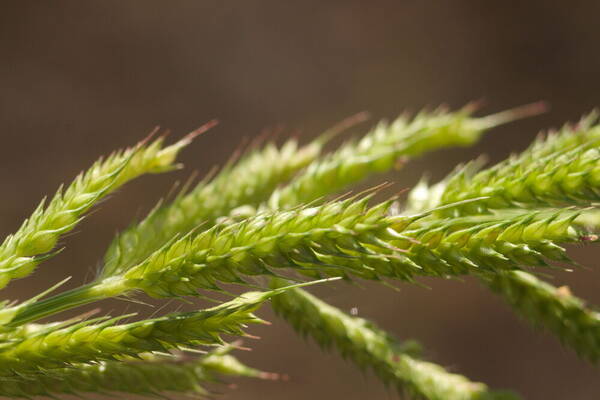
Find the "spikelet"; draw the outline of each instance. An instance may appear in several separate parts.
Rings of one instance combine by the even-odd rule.
[[[441,366],[415,358],[410,350],[414,348],[413,344],[403,345],[370,322],[358,317],[353,317],[330,305],[325,303],[301,289],[292,289],[273,299],[272,304],[275,311],[289,322],[301,335],[311,337],[322,347],[326,349],[335,348],[346,358],[354,362],[362,369],[371,369],[387,384],[416,397],[431,400],[470,400],[493,399],[517,399],[515,395],[503,392],[491,392],[485,384],[471,381],[464,376],[448,372]],[[280,279],[272,279],[272,287],[286,286],[286,282]]]
[[[384,218],[388,204],[384,203],[368,209],[366,199],[327,203],[320,207],[304,207],[284,212],[266,212],[234,224],[222,224],[192,236],[180,239],[162,249],[140,264],[132,268],[122,276],[123,286],[143,290],[150,295],[158,297],[196,294],[197,288],[218,289],[217,282],[244,283],[243,275],[273,275],[271,269],[290,267],[309,273],[314,272],[334,276],[345,276],[343,268],[350,268],[354,265],[361,266],[360,257],[378,257],[376,253],[363,254],[357,251],[355,257],[344,257],[343,248],[358,250],[363,247],[361,243],[377,243],[376,232],[387,237],[391,234],[385,230],[393,223],[400,225],[409,223],[413,218],[403,217]],[[394,258],[397,266],[405,262],[398,253],[390,257],[382,254],[382,262]],[[361,267],[353,272],[366,278],[373,276],[372,272]],[[328,263],[318,259],[330,256],[340,256],[338,260]],[[404,273],[386,267],[386,274]]]
[[[163,137],[149,143],[142,142],[138,146],[114,153],[105,159],[100,159],[88,170],[82,173],[65,189],[61,188],[49,202],[43,200],[32,214],[14,234],[8,236],[0,246],[0,288],[6,286],[11,279],[22,278],[30,274],[40,262],[49,257],[61,236],[70,231],[80,222],[86,212],[95,204],[128,181],[146,173],[158,173],[175,168],[173,164],[178,152],[191,141],[194,135],[189,135],[180,141],[168,147],[163,147]]]
[[[163,356],[143,355],[142,360],[106,361],[95,364],[80,364],[67,368],[55,369],[31,378],[21,377],[3,380],[0,384],[0,396],[19,398],[30,398],[34,396],[43,396],[52,397],[63,394],[80,395],[88,393],[103,393],[108,395],[121,394],[130,394],[153,397],[171,393],[182,394],[194,397],[206,397],[210,394],[204,385],[218,381],[222,375],[229,376],[240,376],[261,378],[273,376],[245,365],[228,353],[230,346],[225,346],[190,361],[181,356]]]
[[[510,272],[486,275],[484,279],[488,286],[501,295],[520,315],[538,325],[546,328],[553,332],[566,345],[576,350],[579,355],[596,363],[600,358],[600,312],[587,308],[584,302],[571,294],[570,290],[566,287],[557,288],[523,271],[510,271]]]
[[[523,153],[478,174],[472,172],[480,167],[475,163],[469,164],[450,177],[430,187],[424,180],[409,193],[407,208],[410,212],[418,212],[425,207],[436,207],[444,201],[455,199],[458,192],[462,198],[474,197],[484,192],[491,197],[481,202],[457,207],[450,211],[443,210],[437,215],[490,213],[490,207],[500,208],[492,212],[497,215],[512,216],[525,213],[521,207],[554,205],[558,202],[544,203],[539,196],[532,202],[512,203],[501,199],[511,195],[502,189],[501,183],[516,179],[514,175],[529,169],[541,167],[547,168],[544,164],[557,162],[551,158],[568,159],[565,155],[579,154],[584,156],[597,147],[600,139],[600,128],[596,125],[597,115],[592,113],[575,126],[566,125],[560,132],[542,136]],[[572,348],[581,356],[594,361],[599,359],[600,325],[597,312],[586,307],[584,302],[566,291],[555,287],[524,271],[508,271],[498,274],[479,274],[483,282],[501,296],[524,318],[551,331],[566,345]],[[525,242],[515,249],[521,256],[511,258],[519,265],[543,265],[546,261],[534,247],[541,245],[547,258],[562,262],[570,262],[564,250],[551,241],[558,237],[548,237],[549,232],[532,221],[525,221],[523,231],[547,239],[535,244]],[[598,240],[595,235],[587,235],[577,225],[593,229],[599,226],[595,221],[596,210],[584,210],[577,212],[546,209],[538,214],[554,215],[563,214],[563,227],[572,239],[586,242]],[[561,197],[567,204],[582,205],[581,198],[573,197],[564,189]],[[582,165],[580,159],[579,164],[562,163],[567,168],[581,168],[586,170],[585,174],[593,173],[594,169]],[[534,182],[532,175],[524,175],[529,183]],[[594,188],[586,192],[591,195],[595,192]],[[527,252],[523,253],[523,245],[527,246]],[[549,190],[544,196],[553,195]],[[583,183],[575,178],[574,182]],[[536,191],[530,188],[530,194]],[[454,218],[455,223],[461,219]],[[496,189],[490,189],[496,184]]]
[[[175,236],[185,234],[201,224],[212,226],[218,217],[227,215],[240,206],[256,206],[266,199],[277,185],[288,180],[293,174],[315,159],[319,154],[324,141],[320,139],[300,148],[295,140],[288,141],[280,149],[271,143],[259,149],[250,151],[237,162],[228,164],[211,180],[201,182],[187,194],[180,194],[171,204],[157,206],[142,222],[133,224],[113,240],[104,258],[105,263],[100,275],[103,278],[120,274],[129,268],[139,263],[164,245]]]
[[[571,294],[569,290],[554,287],[526,271],[496,271],[497,273],[489,274],[482,271],[477,274],[485,285],[489,287],[511,305],[518,314],[538,326],[549,330],[558,337],[563,344],[574,349],[580,356],[595,362],[600,358],[600,313],[587,307],[584,301]],[[510,244],[515,250],[506,254],[518,265],[545,265],[545,258],[561,262],[570,262],[565,250],[550,240],[541,240],[537,244],[526,241],[519,245]],[[582,224],[591,229],[600,226],[591,221],[594,211],[584,211],[582,216],[579,212],[565,211],[555,211],[554,215],[563,214],[563,223],[557,224],[563,227],[554,233],[562,231],[566,236],[559,241],[580,240],[586,242],[598,240],[594,235],[587,235],[577,227]],[[422,183],[413,190],[417,193],[408,196],[412,199],[409,206],[414,213],[422,209],[418,202],[435,206],[439,204],[440,190]],[[539,238],[561,239],[553,234],[548,237],[548,229],[542,229],[539,223],[528,221],[521,232],[532,234]],[[516,215],[524,211],[511,210],[510,212],[495,212],[499,215]],[[495,242],[494,246],[508,248],[506,244]],[[564,138],[581,138],[581,136],[568,135]],[[551,211],[545,211],[538,214],[550,215]],[[488,217],[469,217],[483,219]],[[461,218],[454,218],[456,223]]]
[[[422,111],[413,118],[403,115],[391,123],[381,122],[359,141],[348,143],[335,152],[310,164],[306,170],[289,184],[274,192],[268,203],[271,208],[276,209],[294,207],[300,204],[308,203],[345,189],[350,185],[361,181],[374,174],[384,172],[399,166],[402,159],[416,157],[426,152],[446,147],[461,146],[469,146],[476,142],[484,132],[491,128],[516,119],[540,112],[542,107],[539,103],[481,118],[475,118],[471,116],[474,107],[467,106],[457,112],[450,112],[442,108],[432,112]]]
[[[395,251],[385,240],[402,238],[397,232],[420,217],[386,216],[390,201],[368,208],[367,197],[329,203],[318,207],[301,207],[291,211],[261,213],[237,223],[221,223],[205,231],[190,234],[167,244],[141,263],[127,270],[123,275],[110,277],[39,302],[2,313],[14,315],[11,326],[33,321],[47,314],[48,310],[64,309],[106,298],[127,294],[139,289],[154,297],[177,297],[197,294],[198,289],[219,290],[218,282],[245,284],[247,276],[274,275],[275,269],[292,268],[310,277],[346,277],[350,274],[366,279],[378,279],[379,275],[410,280],[413,274],[428,274],[445,275],[449,273],[445,264],[429,266],[425,272],[401,252]]]
[[[446,204],[470,198],[485,196],[489,197],[486,201],[444,211],[443,215],[462,215],[484,213],[489,209],[550,207],[576,205],[585,206],[600,199],[600,126],[596,125],[597,117],[593,113],[574,126],[567,125],[558,133],[553,133],[539,139],[531,145],[529,149],[498,164],[474,174],[471,167],[459,169],[447,181],[440,204]]]
[[[118,359],[127,356],[136,356],[148,352],[162,352],[183,346],[222,344],[221,334],[242,335],[244,326],[249,323],[259,323],[264,322],[252,314],[263,302],[286,289],[279,289],[274,291],[262,292],[248,292],[230,301],[209,309],[194,312],[170,314],[162,317],[123,324],[115,324],[121,318],[86,321],[67,326],[45,326],[29,332],[20,339],[15,335],[0,345],[0,376],[8,377],[31,374],[57,368],[64,368],[76,363],[89,363],[98,361]]]
[[[510,264],[519,265],[545,266],[548,260],[563,262],[570,261],[560,244],[575,242],[588,242],[594,238],[578,228],[574,222],[580,213],[568,209],[552,211],[518,211],[480,216],[423,221],[418,229],[404,231],[404,235],[415,239],[418,243],[412,246],[419,248],[424,247],[448,262],[460,265],[463,261],[468,264],[474,262],[480,266],[492,269],[502,269]]]
[[[199,288],[218,290],[218,282],[245,284],[244,276],[267,275],[275,274],[275,269],[290,268],[312,277],[331,276],[356,277],[379,280],[381,276],[410,281],[416,275],[442,276],[467,274],[485,269],[513,269],[518,261],[530,265],[546,265],[545,259],[565,261],[564,251],[556,243],[578,241],[582,237],[570,224],[577,214],[566,211],[551,214],[523,213],[508,219],[502,216],[487,216],[483,218],[442,221],[434,228],[431,223],[419,228],[417,221],[423,216],[387,216],[390,201],[371,207],[367,206],[367,198],[326,203],[322,206],[259,214],[235,224],[217,225],[210,229],[173,242],[118,278],[121,290],[140,289],[155,297],[194,295]],[[417,229],[410,229],[413,222],[417,224]]]
[[[443,277],[515,269],[519,265],[547,266],[548,262],[569,260],[560,244],[590,240],[572,224],[578,213],[567,210],[551,213],[525,211],[510,216],[490,215],[443,220],[427,219],[428,213],[413,216],[389,215],[390,200],[371,207],[367,205],[368,197],[332,202],[316,207],[301,207],[290,211],[261,213],[237,223],[217,224],[211,229],[175,240],[120,276],[115,276],[17,310],[12,327],[46,315],[45,310],[71,306],[141,290],[154,297],[177,297],[197,294],[198,289],[220,290],[219,283],[247,284],[247,276],[276,275],[286,267],[309,277],[318,278],[323,276],[379,280],[384,277],[412,282],[415,276],[436,276]]]

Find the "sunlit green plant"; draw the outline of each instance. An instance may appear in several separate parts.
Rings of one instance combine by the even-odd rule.
[[[470,106],[455,112],[442,109],[379,123],[360,139],[348,142],[329,153],[323,147],[344,125],[334,128],[305,146],[295,143],[256,145],[171,201],[158,204],[143,220],[131,224],[110,243],[96,278],[82,286],[56,294],[60,284],[20,304],[5,301],[0,309],[0,395],[11,397],[53,396],[90,393],[155,395],[175,392],[201,396],[209,394],[205,386],[225,375],[274,377],[241,364],[229,352],[233,349],[222,336],[244,336],[247,324],[264,322],[253,314],[263,303],[271,301],[276,312],[304,336],[311,337],[323,347],[337,351],[363,369],[372,370],[384,383],[411,397],[433,400],[518,399],[515,393],[494,390],[424,359],[417,343],[400,341],[365,319],[349,315],[306,292],[301,286],[331,281],[365,279],[386,283],[418,281],[421,276],[441,277],[472,275],[507,300],[521,316],[551,331],[582,357],[596,362],[600,356],[600,315],[564,288],[555,288],[533,274],[549,266],[570,264],[564,244],[597,242],[594,206],[600,195],[600,126],[593,115],[537,140],[528,150],[488,169],[477,162],[467,164],[433,186],[423,180],[406,196],[375,202],[376,189],[360,194],[347,195],[349,189],[376,174],[398,168],[423,153],[450,146],[467,146],[476,142],[487,129],[541,111],[539,103],[482,118],[474,117]],[[199,133],[213,126],[212,122],[173,145],[164,147],[162,139],[148,141],[99,161],[35,210],[19,229],[0,245],[0,287],[31,274],[45,259],[56,254],[60,237],[74,228],[95,204],[126,182],[143,174],[173,170],[177,153]],[[67,320],[42,323],[38,320],[109,298],[139,296],[144,294],[157,298],[205,297],[220,303],[212,307],[181,313],[168,313],[149,319],[136,319],[134,315],[92,317],[88,314]],[[236,294],[235,286],[253,288],[251,292]],[[203,347],[208,353],[197,356]]]

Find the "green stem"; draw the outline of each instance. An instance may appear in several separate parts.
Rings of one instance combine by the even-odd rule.
[[[111,297],[120,295],[128,291],[127,287],[123,285],[123,281],[117,278],[111,278],[101,281],[93,282],[89,284],[78,287],[32,304],[28,304],[17,310],[15,317],[5,326],[14,327],[51,315],[70,309]]]

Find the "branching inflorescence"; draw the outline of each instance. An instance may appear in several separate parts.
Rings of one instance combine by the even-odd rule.
[[[363,369],[372,370],[383,381],[411,397],[433,400],[516,399],[515,393],[499,392],[419,357],[410,343],[401,343],[369,321],[346,314],[298,287],[324,277],[413,282],[422,276],[442,277],[473,275],[505,298],[521,316],[549,329],[583,357],[596,361],[600,356],[600,316],[564,287],[554,288],[526,270],[572,263],[563,245],[598,241],[590,218],[600,190],[600,130],[593,115],[537,140],[529,149],[485,170],[479,161],[465,165],[434,186],[421,181],[409,194],[405,205],[397,198],[370,205],[373,193],[342,197],[343,192],[373,175],[399,167],[411,159],[442,147],[473,145],[487,129],[541,111],[538,104],[481,118],[472,117],[472,106],[455,112],[440,109],[379,124],[359,140],[351,141],[326,155],[323,148],[333,130],[302,147],[292,140],[279,147],[271,143],[251,149],[170,202],[160,203],[147,217],[131,225],[111,242],[98,276],[86,285],[42,299],[60,285],[19,304],[4,303],[0,311],[0,395],[12,397],[53,396],[60,394],[119,393],[154,395],[171,392],[204,396],[210,392],[204,387],[220,374],[259,377],[271,377],[236,361],[221,335],[243,336],[247,323],[263,322],[252,313],[270,298],[276,311],[303,335],[313,337],[322,347],[334,349]],[[0,286],[30,274],[43,259],[52,255],[60,236],[72,229],[92,206],[135,176],[173,169],[176,153],[209,125],[167,148],[161,140],[148,141],[99,161],[46,204],[42,203],[20,229],[0,244]],[[206,295],[211,291],[235,297],[211,308],[124,322],[129,316],[73,319],[39,324],[38,319],[111,297],[135,296],[138,291],[157,298]],[[236,296],[230,292],[229,284],[263,289]],[[190,360],[186,351],[210,345],[212,352]],[[309,282],[290,286],[289,280]],[[261,277],[270,278],[270,291]]]
[[[129,394],[151,396],[158,396],[164,393],[186,394],[195,397],[207,397],[210,393],[203,385],[216,382],[227,376],[241,376],[268,379],[277,375],[266,373],[244,365],[231,355],[226,353],[234,349],[230,346],[224,346],[199,357],[191,357],[183,355],[157,356],[150,353],[145,354],[139,359],[127,359],[120,361],[106,361],[95,364],[83,364],[35,375],[27,379],[7,379],[0,388],[0,395],[8,397],[29,398],[36,396],[52,396],[55,392],[81,396],[86,393],[103,393],[107,395],[122,394]]]

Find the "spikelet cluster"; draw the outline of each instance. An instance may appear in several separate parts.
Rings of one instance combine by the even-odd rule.
[[[141,260],[155,252],[176,234],[183,235],[188,230],[206,221],[210,227],[211,219],[233,207],[242,206],[241,202],[249,200],[230,183],[238,180],[252,183],[246,185],[246,192],[253,193],[253,199],[258,202],[261,196],[254,195],[260,192],[266,201],[268,192],[267,188],[284,182],[288,175],[317,155],[324,140],[320,139],[305,148],[293,158],[290,150],[278,152],[282,157],[272,157],[273,150],[252,153],[247,162],[242,161],[233,167],[229,167],[211,183],[203,183],[188,195],[179,197],[170,205],[158,208],[139,224],[134,224],[114,241],[105,258],[106,266],[102,270],[100,278],[111,278],[128,270],[137,261]],[[514,112],[507,116],[500,114],[479,119],[469,117],[470,110],[466,108],[459,112],[451,113],[440,110],[433,113],[422,113],[412,120],[402,117],[397,120],[393,129],[377,128],[357,145],[353,144],[346,146],[348,155],[352,153],[351,149],[365,151],[374,139],[379,144],[378,157],[387,157],[385,149],[390,145],[403,148],[404,154],[415,154],[416,149],[422,151],[430,147],[435,148],[441,146],[449,137],[453,138],[448,144],[453,145],[465,144],[476,140],[485,129],[501,123],[514,117]],[[245,173],[249,163],[255,166],[266,166],[278,172],[278,166],[284,165],[285,174],[275,173],[269,175],[269,185],[263,185],[260,179],[251,179],[254,175]],[[104,297],[122,294],[130,289],[114,281],[109,283],[110,289],[100,296],[77,300],[73,305],[83,304]],[[190,294],[199,286],[185,282],[186,276],[172,276],[179,288],[176,294]],[[320,165],[321,161],[315,161],[294,181],[282,189],[294,187],[298,179],[308,181],[321,178],[317,175],[307,173],[316,165]],[[353,157],[354,161],[338,156],[343,161],[360,165],[360,156]],[[222,198],[228,199],[224,209],[220,208]],[[4,312],[11,315],[21,311],[12,309]],[[346,183],[354,183],[357,177],[346,179]],[[41,304],[34,311],[46,308],[46,304]],[[458,128],[463,125],[471,127],[465,131]],[[366,175],[375,170],[365,168]],[[187,207],[191,207],[192,211],[185,212]],[[157,254],[165,254],[164,248]],[[295,148],[295,144],[290,144],[289,148]],[[377,257],[373,257],[373,262],[377,262]],[[334,185],[329,190],[336,190]],[[453,132],[450,137],[446,133]],[[65,307],[73,306],[65,303]],[[135,281],[129,280],[128,285]],[[143,264],[149,264],[146,259]],[[413,144],[405,146],[409,142]],[[139,272],[140,268],[134,268]]]
[[[541,327],[545,327],[554,333],[561,341],[575,350],[580,355],[596,363],[600,358],[600,312],[589,308],[585,305],[584,301],[574,296],[566,286],[557,288],[523,271],[511,271],[487,276],[483,279],[493,290],[501,294],[519,314]]]
[[[565,213],[564,208],[550,208],[562,205],[587,205],[596,198],[600,186],[594,176],[599,165],[595,154],[600,143],[600,127],[596,124],[597,115],[593,112],[575,125],[565,125],[560,131],[542,135],[524,152],[490,168],[477,171],[482,168],[477,161],[461,168],[447,179],[434,185],[422,181],[410,192],[407,208],[410,212],[416,212],[458,199],[474,198],[484,193],[489,199],[437,212],[437,216],[460,215],[493,214],[510,218],[530,207],[531,213],[565,215],[564,226],[568,226],[573,239],[578,236],[580,241],[589,242],[597,240],[597,236],[578,231],[577,224],[597,229],[593,221],[595,211],[583,210]],[[479,274],[483,282],[506,300],[521,316],[539,326],[549,329],[566,345],[574,349],[580,355],[596,362],[599,356],[600,328],[598,312],[585,306],[585,302],[564,289],[555,287],[524,271],[510,271],[498,274]],[[535,234],[546,250],[545,257],[562,262],[570,262],[564,250],[555,243],[563,241],[533,222],[523,229]],[[545,263],[530,241],[525,241],[528,251],[525,258],[513,259],[518,266],[530,265],[539,266]]]
[[[578,231],[572,222],[579,214],[567,210],[550,213],[538,212],[515,213],[509,217],[502,215],[490,215],[439,220],[426,218],[431,212],[414,216],[390,215],[390,201],[369,208],[366,197],[328,203],[317,207],[301,207],[290,211],[261,213],[237,223],[223,223],[196,234],[192,234],[168,244],[141,263],[127,270],[122,276],[110,277],[98,283],[96,291],[107,297],[125,294],[137,289],[156,297],[196,295],[198,289],[219,290],[218,282],[245,284],[248,276],[273,275],[283,268],[290,268],[307,276],[318,278],[323,276],[354,277],[377,280],[383,277],[411,281],[416,276],[451,276],[512,269],[519,265],[547,266],[548,261],[569,261],[560,243],[589,241],[589,237]]]
[[[344,357],[351,360],[363,369],[371,369],[386,383],[413,396],[430,400],[516,399],[517,397],[505,392],[491,392],[484,383],[474,382],[461,375],[450,373],[441,366],[418,359],[413,354],[414,345],[400,343],[372,323],[361,318],[348,315],[336,308],[325,303],[301,289],[292,289],[274,299],[272,303],[275,311],[289,322],[301,335],[311,337],[321,346],[326,349],[336,347]],[[285,286],[286,282],[279,279],[273,279],[271,284],[275,287]]]
[[[0,347],[0,375],[6,377],[33,374],[47,370],[66,367],[76,363],[88,363],[97,361],[118,359],[127,356],[136,356],[148,352],[163,352],[183,346],[222,344],[220,334],[242,335],[245,324],[264,322],[252,314],[263,302],[282,290],[266,292],[250,292],[215,307],[195,312],[171,314],[153,319],[123,324],[115,323],[123,317],[101,321],[84,321],[68,326],[46,327],[35,329],[26,335],[13,336]]]
[[[324,140],[317,140],[300,148],[295,140],[290,140],[279,148],[272,143],[258,149],[250,151],[239,160],[230,162],[212,179],[204,180],[188,193],[182,193],[172,203],[157,206],[149,215],[140,222],[132,225],[113,240],[104,258],[104,265],[101,271],[102,278],[119,274],[142,261],[177,235],[185,234],[200,225],[210,227],[219,217],[226,216],[239,206],[256,206],[266,199],[280,183],[286,181],[318,156]]]
[[[513,269],[517,265],[547,266],[548,261],[568,261],[565,250],[558,244],[581,241],[590,241],[590,237],[579,231],[573,222],[579,214],[565,209],[550,213],[538,212],[524,212],[509,216],[499,215],[420,222],[422,215],[413,216],[389,215],[390,201],[368,208],[366,198],[326,203],[322,206],[259,214],[234,224],[221,224],[195,235],[185,237],[166,246],[142,263],[130,269],[120,278],[122,287],[140,289],[151,295],[158,297],[193,295],[200,289],[218,290],[217,282],[245,284],[244,276],[273,275],[276,269],[291,268],[305,275],[315,277],[328,276],[355,277],[378,280],[382,277],[405,280],[421,275],[434,276],[464,275],[474,272]]]
[[[598,187],[597,175],[598,164],[597,151],[600,129],[595,124],[597,117],[593,112],[574,126],[567,125],[560,131],[541,136],[526,152],[479,174],[480,162],[468,164],[447,180],[431,186],[422,181],[410,194],[404,212],[411,214],[422,212],[458,200],[485,196],[489,199],[442,210],[436,214],[440,216],[489,213],[491,208],[510,209],[508,213],[495,213],[496,220],[479,234],[472,231],[482,228],[473,225],[464,227],[462,232],[451,232],[446,222],[438,222],[438,227],[422,225],[420,240],[430,243],[442,242],[440,231],[452,233],[457,241],[447,248],[450,252],[449,265],[470,263],[472,267],[484,265],[489,261],[511,262],[514,266],[531,265],[546,265],[546,259],[570,263],[564,249],[555,242],[594,241],[596,236],[577,231],[574,222],[581,222],[590,227],[597,227],[590,218],[595,213],[587,211],[579,221],[574,221],[579,213],[560,210],[544,211],[546,218],[538,218],[544,213],[534,210],[523,213],[523,207],[548,207],[560,205],[586,205],[597,199]],[[509,301],[521,315],[553,331],[564,342],[583,356],[596,361],[600,334],[597,316],[598,312],[586,307],[583,302],[562,288],[556,288],[523,271],[508,271],[499,275],[479,272],[478,276]],[[476,257],[465,257],[455,252],[470,237],[493,246],[478,250]],[[496,233],[499,227],[510,225],[509,220],[504,223],[503,218],[512,220],[513,228],[506,231],[501,236]],[[507,236],[513,236],[518,242],[499,240]]]
[[[375,173],[386,171],[398,165],[398,161],[403,157],[415,156],[434,149],[452,146],[466,146],[474,143],[489,128],[502,122],[503,118],[475,118],[471,116],[471,106],[456,112],[450,112],[441,108],[432,112],[421,112],[413,118],[401,116],[391,123],[381,122],[360,140],[346,144],[337,151],[311,164],[289,184],[275,191],[268,202],[271,208],[291,207],[313,201],[344,189],[349,185],[362,180]]]
[[[468,217],[445,220],[430,220],[423,222],[417,230],[403,232],[407,236],[412,237],[419,242],[416,247],[426,247],[428,251],[433,251],[437,257],[444,260],[455,267],[462,265],[471,267],[474,272],[478,267],[492,270],[507,269],[512,265],[547,266],[547,261],[568,262],[569,259],[564,248],[559,244],[594,241],[596,237],[580,230],[574,222],[578,216],[578,212],[567,210],[558,210],[551,212],[524,211],[511,214],[492,214],[479,217]]]
[[[351,268],[354,263],[360,267],[354,273],[368,277],[371,273],[362,267],[363,263],[353,261],[357,257],[363,257],[361,252],[355,257],[343,257],[343,249],[347,247],[359,249],[362,243],[377,243],[376,233],[389,237],[393,234],[386,229],[393,224],[401,226],[410,222],[413,218],[399,217],[384,218],[388,204],[368,208],[365,200],[359,201],[349,200],[340,202],[332,202],[320,207],[305,207],[283,212],[266,212],[233,224],[219,224],[208,230],[175,241],[154,254],[142,263],[130,269],[122,276],[123,286],[144,290],[148,294],[159,297],[195,294],[199,288],[218,290],[217,282],[244,283],[242,276],[273,275],[272,269],[290,267],[308,272],[323,272],[331,276],[344,276],[343,267]],[[329,270],[326,260],[339,255],[339,261],[331,260]]]
[[[173,162],[179,150],[191,141],[192,135],[170,146],[164,148],[162,138],[149,143],[144,143],[132,148],[114,153],[106,159],[100,159],[88,170],[82,173],[66,188],[60,188],[52,199],[47,202],[43,200],[32,214],[14,234],[8,236],[0,246],[0,288],[6,286],[11,279],[28,276],[42,260],[48,257],[62,235],[72,230],[90,208],[108,194],[121,186],[128,181],[146,173],[158,173],[174,168]]]
[[[220,376],[268,377],[272,375],[262,372],[243,364],[233,356],[227,353],[229,348],[215,350],[203,356],[190,360],[182,356],[154,356],[150,354],[144,355],[141,360],[105,361],[95,364],[84,364],[50,371],[32,378],[22,377],[14,379],[5,379],[0,385],[0,396],[16,398],[30,398],[34,396],[44,396],[53,397],[58,394],[82,395],[88,393],[103,393],[107,395],[128,394],[156,397],[168,393],[177,393],[199,398],[209,397],[210,393],[204,385],[220,380]]]
[[[560,132],[541,137],[522,153],[483,171],[474,174],[472,166],[459,169],[448,181],[441,199],[441,204],[451,203],[469,198],[487,196],[488,199],[477,204],[468,204],[463,207],[447,211],[453,215],[485,213],[488,209],[549,207],[576,205],[585,206],[600,199],[600,126],[596,124],[597,118],[593,113],[574,126],[567,125]]]
[[[441,108],[431,113],[423,112],[412,118],[401,116],[390,124],[382,122],[360,141],[349,143],[337,152],[320,159],[316,159],[332,131],[301,149],[292,139],[279,150],[273,144],[251,152],[237,162],[231,162],[213,179],[207,179],[187,194],[179,196],[170,204],[156,207],[144,220],[131,226],[114,240],[105,256],[105,264],[101,272],[101,277],[115,276],[143,260],[178,234],[185,234],[199,225],[209,227],[219,218],[235,212],[239,208],[240,212],[250,211],[270,197],[268,204],[274,209],[297,206],[334,192],[371,174],[391,168],[400,156],[414,156],[430,150],[446,146],[463,146],[474,143],[484,131],[514,117],[513,113],[477,118],[471,117],[471,106],[457,112],[449,112]],[[273,193],[274,189],[307,165],[310,165],[290,183]]]

